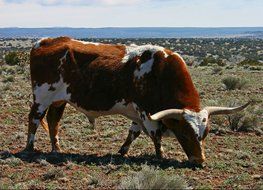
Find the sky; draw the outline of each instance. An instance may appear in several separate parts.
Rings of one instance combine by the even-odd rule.
[[[263,27],[263,0],[0,0],[0,27],[95,27],[93,28],[102,27],[247,27]]]

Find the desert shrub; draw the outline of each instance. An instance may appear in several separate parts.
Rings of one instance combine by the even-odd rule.
[[[227,116],[229,125],[229,128],[233,131],[238,131],[242,118],[246,115],[243,113],[235,113],[237,114],[229,115]]]
[[[223,70],[223,68],[219,66],[215,66],[217,67],[213,67],[212,72],[212,74],[222,74]]]
[[[168,175],[163,172],[157,168],[146,165],[142,165],[142,170],[130,176],[126,177],[122,179],[120,184],[119,189],[190,189],[188,185],[184,179],[177,175]]]
[[[52,168],[48,170],[47,173],[43,174],[43,180],[52,180],[60,178],[65,176],[65,175],[62,169],[58,168]]]
[[[15,167],[23,164],[23,161],[20,159],[13,156],[9,157],[11,158],[8,158],[5,160],[0,159],[0,166],[2,164],[6,164],[12,167]]]
[[[14,82],[14,77],[13,76],[10,76],[6,77],[3,81],[4,83],[9,82]]]
[[[17,65],[19,62],[19,57],[17,52],[9,52],[9,53],[5,55],[5,60],[6,64],[11,65]]]
[[[258,128],[260,121],[259,123],[259,119],[257,115],[252,115],[248,113],[244,112],[241,112],[231,115],[226,116],[228,117],[229,128],[233,131],[244,132],[249,132],[256,131],[257,127]]]
[[[226,89],[229,90],[242,89],[247,83],[248,82],[244,79],[237,78],[232,76],[227,76],[229,77],[224,77],[226,78],[222,79],[222,83],[224,84]]]
[[[259,62],[258,60],[250,59],[246,59],[242,61],[237,65],[242,66],[246,65],[255,66],[263,66],[263,63]]]
[[[234,68],[234,66],[232,65],[227,65],[225,68],[225,69],[230,70]]]
[[[263,67],[259,66],[250,66],[249,69],[250,70],[256,71],[260,71],[263,70]]]
[[[212,65],[225,66],[226,64],[223,60],[219,58],[215,58],[212,56],[207,56],[209,57],[205,57],[202,61],[199,66],[205,66]]]
[[[255,116],[249,115],[251,116],[247,116],[243,117],[243,118],[240,125],[237,130],[237,131],[248,132],[254,131],[256,127],[257,128],[259,125],[259,120],[257,116]]]

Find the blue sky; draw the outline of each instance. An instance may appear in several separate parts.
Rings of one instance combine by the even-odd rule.
[[[61,27],[151,27],[213,27],[263,26],[263,0],[0,0],[0,27],[52,27],[56,26]]]

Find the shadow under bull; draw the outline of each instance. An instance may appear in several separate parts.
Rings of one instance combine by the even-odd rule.
[[[124,157],[120,155],[116,154],[115,155],[111,154],[102,155],[90,154],[89,155],[83,154],[61,153],[56,153],[32,152],[28,152],[20,151],[22,152],[12,153],[7,151],[0,153],[0,159],[5,160],[9,158],[15,157],[20,159],[25,162],[30,163],[39,163],[43,160],[46,160],[50,164],[58,166],[62,166],[67,164],[69,162],[73,162],[79,164],[91,165],[102,166],[106,166],[110,164],[118,166],[124,164],[131,165],[138,164],[136,165],[147,164],[157,166],[162,169],[165,169],[170,167],[177,168],[190,168],[194,169],[197,167],[202,168],[202,165],[190,163],[189,161],[183,161],[181,162],[174,159],[167,159],[163,158],[158,160],[155,155],[146,155],[146,154],[135,157],[135,156]]]

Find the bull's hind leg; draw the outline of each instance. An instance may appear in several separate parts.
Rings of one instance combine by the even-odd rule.
[[[118,152],[119,153],[123,156],[127,154],[130,146],[133,141],[140,135],[142,129],[141,126],[134,122],[133,121],[129,130],[129,133],[126,139],[126,140]]]
[[[33,151],[34,149],[34,144],[36,131],[38,127],[40,122],[43,118],[45,115],[46,111],[46,107],[39,105],[41,104],[35,103],[32,106],[29,114],[28,129],[27,145],[26,146],[25,151]]]
[[[59,138],[58,134],[59,128],[59,122],[63,114],[66,104],[67,103],[63,103],[59,104],[54,104],[50,105],[50,106],[47,113],[47,120],[49,129],[49,133],[52,146],[52,152],[59,152],[61,151],[59,143]]]

